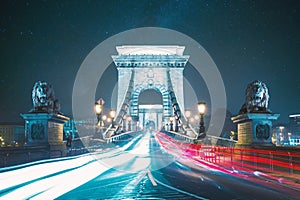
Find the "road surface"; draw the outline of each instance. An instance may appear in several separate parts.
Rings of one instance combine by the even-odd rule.
[[[143,132],[128,143],[120,147],[116,146],[113,150],[101,151],[91,154],[68,158],[49,160],[19,167],[12,170],[7,170],[0,173],[0,199],[223,199],[300,199],[300,189],[289,187],[282,184],[269,180],[260,178],[252,174],[235,174],[227,173],[209,167],[205,164],[183,156],[177,156],[166,151],[160,146],[152,133],[148,132]]]

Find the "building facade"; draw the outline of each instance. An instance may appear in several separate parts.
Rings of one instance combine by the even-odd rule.
[[[3,146],[20,146],[24,145],[25,141],[25,130],[24,125],[16,123],[0,123],[0,145]]]

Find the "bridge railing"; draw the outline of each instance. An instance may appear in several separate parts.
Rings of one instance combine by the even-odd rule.
[[[89,152],[88,148],[75,148],[63,150],[50,150],[45,147],[41,147],[40,149],[30,149],[16,150],[10,149],[12,150],[2,150],[0,153],[0,168],[3,167],[18,165],[41,160],[53,158],[59,158],[69,156],[78,155]]]
[[[206,135],[206,137],[200,140],[199,140],[201,144],[211,145],[213,144],[217,146],[232,147],[234,147],[237,142],[236,140],[233,140],[210,135]],[[173,138],[181,141],[185,141],[189,143],[198,143],[197,137],[191,137],[188,135],[184,133],[180,132],[166,131],[161,131],[167,134],[172,136]]]
[[[194,142],[196,138],[192,137],[189,136],[185,134],[180,132],[166,131],[160,131],[172,137],[173,138],[182,142],[190,143],[194,143]]]
[[[217,146],[230,147],[234,147],[237,142],[236,140],[233,140],[225,138],[224,138],[210,135],[206,135],[206,137],[202,140],[202,144],[212,145]]]
[[[261,147],[260,149],[227,147],[208,145],[183,143],[170,136],[161,133],[156,135],[160,144],[168,151],[178,156],[183,155],[199,161],[204,161],[221,167],[221,168],[236,172],[243,172],[254,173],[254,175],[260,175],[278,177],[290,176],[291,177],[296,176],[300,177],[300,161],[299,148],[279,147],[267,148]]]
[[[110,142],[125,140],[129,139],[132,135],[132,134],[136,134],[138,132],[134,131],[128,131],[130,132],[125,132],[114,135],[106,139],[107,143],[112,143]]]
[[[201,149],[197,153],[199,158],[213,163],[218,164],[228,169],[232,169],[249,172],[259,171],[262,172],[276,174],[296,174],[300,175],[300,155],[298,154],[298,150],[290,148],[284,150],[272,149],[261,149],[239,148],[228,147],[212,146],[201,146]]]

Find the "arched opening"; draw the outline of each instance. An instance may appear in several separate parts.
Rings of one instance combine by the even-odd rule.
[[[162,125],[163,109],[163,99],[162,94],[158,91],[154,89],[148,89],[141,91],[138,98],[139,112],[139,120],[140,128],[151,130],[158,129],[160,129]]]
[[[159,92],[153,89],[147,89],[143,91],[142,91],[139,96],[138,103],[140,105],[150,105],[161,104],[161,106],[163,102],[162,98],[162,94]]]

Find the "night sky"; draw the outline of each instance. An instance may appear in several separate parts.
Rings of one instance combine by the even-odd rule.
[[[172,29],[183,33],[194,39],[203,46],[213,59],[221,73],[225,86],[227,97],[227,108],[232,114],[237,114],[245,99],[244,95],[247,84],[257,79],[261,80],[266,83],[269,89],[270,98],[269,107],[273,112],[282,114],[279,121],[287,123],[289,114],[300,113],[300,24],[300,1],[266,1],[176,1],[172,0],[166,1],[71,1],[31,1],[13,0],[7,1],[1,0],[0,5],[0,69],[0,121],[4,122],[13,121],[23,121],[18,114],[27,112],[32,108],[31,97],[31,91],[34,83],[39,80],[45,80],[53,85],[56,97],[60,100],[63,113],[72,117],[72,91],[77,71],[85,58],[93,48],[106,39],[120,32],[139,27],[160,27]],[[107,76],[101,80],[107,86],[96,94],[105,97],[105,93],[110,93],[117,80],[117,69],[112,65],[106,71]],[[186,77],[192,80],[191,74],[192,68],[185,73]]]

